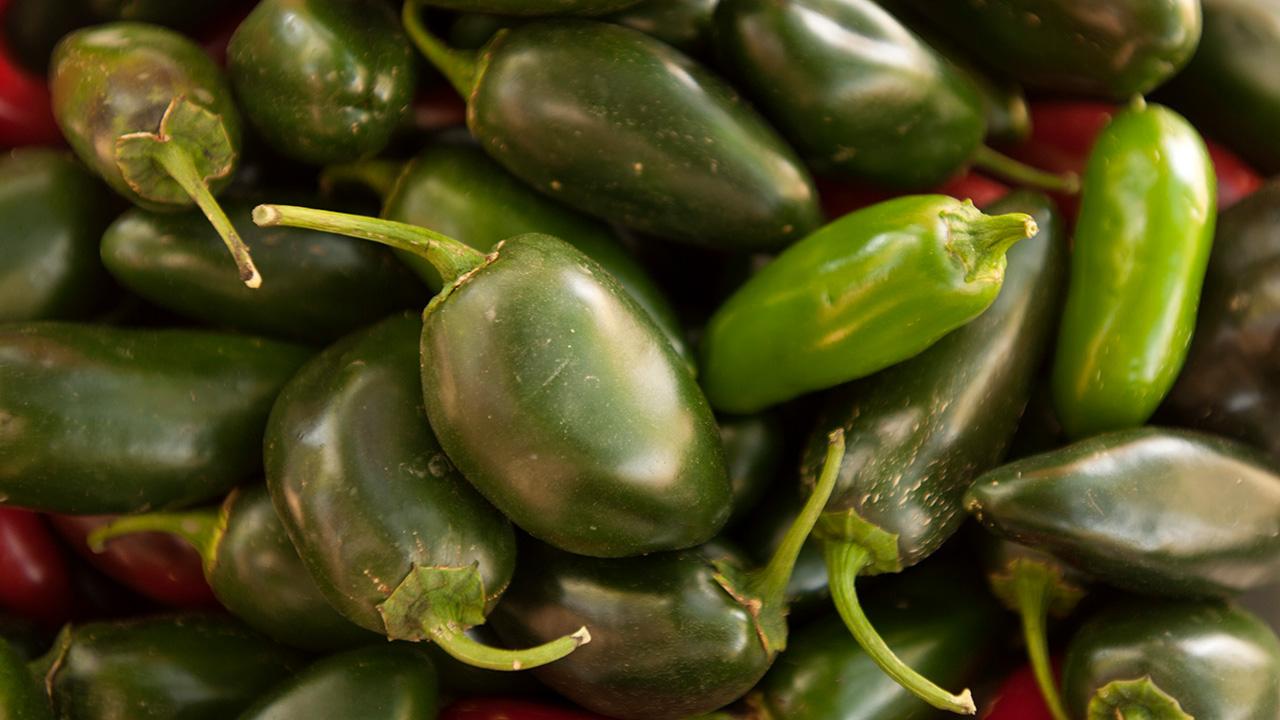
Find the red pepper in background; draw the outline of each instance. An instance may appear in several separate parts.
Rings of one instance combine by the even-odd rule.
[[[51,627],[58,627],[70,619],[72,612],[72,595],[67,563],[58,543],[40,516],[35,512],[9,507],[0,507],[0,608]]]
[[[207,609],[221,607],[205,580],[200,555],[185,541],[166,533],[137,533],[108,541],[102,553],[95,553],[87,546],[86,537],[93,531],[115,519],[114,515],[90,516],[49,515],[50,520],[57,532],[88,562],[113,579],[140,594],[166,606],[184,609]]]
[[[830,221],[849,213],[892,198],[908,194],[873,188],[845,181],[816,178],[816,184],[824,213]],[[970,170],[968,170],[930,191],[961,199],[972,199],[975,205],[981,208],[999,199],[1009,192],[1009,186]]]
[[[1027,665],[1007,678],[981,716],[982,720],[1054,720],[1040,692],[1031,667]],[[1058,668],[1055,662],[1055,673]]]
[[[424,88],[420,88],[413,101],[412,110],[412,126],[422,131],[437,130],[466,124],[466,106],[464,101],[448,83],[438,80]]]
[[[62,135],[53,117],[50,99],[45,79],[22,70],[13,62],[2,34],[0,34],[0,149],[32,145],[59,145],[63,143]],[[2,20],[9,4],[8,0],[0,0],[0,20]]]
[[[608,720],[602,716],[578,710],[537,702],[499,698],[467,699],[454,702],[441,712],[438,720]]]

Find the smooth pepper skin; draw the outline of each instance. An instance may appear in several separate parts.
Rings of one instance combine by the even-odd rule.
[[[348,162],[372,156],[384,149],[409,111],[415,84],[415,53],[392,8],[380,0],[267,0],[259,3],[237,29],[228,46],[228,73],[246,118],[272,148],[292,159],[314,164]]]
[[[71,323],[37,322],[0,327],[0,415],[6,432],[0,433],[0,493],[6,503],[45,511],[78,514],[130,512],[177,507],[216,498],[260,468],[262,431],[275,396],[309,352],[297,346],[238,335],[200,331],[129,329]]]
[[[257,267],[271,280],[258,289],[247,288],[236,277],[235,266],[216,232],[200,212],[157,213],[135,208],[120,216],[101,237],[101,260],[119,283],[155,304],[200,321],[245,332],[306,343],[326,343],[380,319],[397,310],[420,305],[429,293],[389,250],[368,243],[328,233],[282,227],[260,228],[251,222],[252,201],[236,199],[222,204],[252,253]]]
[[[1280,479],[1259,453],[1231,441],[1188,431],[1148,427],[1102,434],[1061,449],[1019,460],[984,474],[974,482],[965,499],[965,507],[995,534],[1049,553],[1116,587],[1159,596],[1229,595],[1280,580]]]
[[[1052,371],[1053,405],[1069,437],[1076,438],[1143,424],[1152,415],[1177,378],[1190,344],[1216,222],[1216,182],[1212,163],[1201,137],[1182,117],[1164,107],[1139,103],[1117,114],[1095,142],[1084,177],[1082,203],[1075,231],[1069,288]]]
[[[1280,182],[1271,182],[1220,215],[1191,347],[1184,367],[1163,407],[1179,423],[1242,440],[1264,450],[1280,464],[1280,438],[1273,430],[1280,421],[1280,380],[1274,372],[1276,353],[1280,345]]]
[[[300,654],[276,645],[229,618],[211,615],[155,616],[151,617],[68,626],[47,656],[32,663],[43,677],[56,717],[65,720],[224,720],[234,717],[275,684],[285,679],[304,663]]]
[[[26,661],[19,651],[6,640],[0,636],[0,720],[53,720],[47,699],[37,681],[27,667]]]
[[[613,277],[571,245],[547,235],[527,234],[504,241],[484,263],[435,299],[425,314],[421,340],[422,387],[430,423],[451,461],[471,483],[521,529],[563,550],[598,557],[620,557],[695,546],[712,538],[728,520],[731,495],[723,449],[713,414],[690,371],[658,328]]]
[[[986,134],[982,99],[969,79],[920,40],[872,0],[721,0],[715,11],[715,44],[723,66],[743,83],[744,89],[795,146],[815,172],[866,181],[877,186],[914,189],[931,187],[946,180],[971,158]]]
[[[530,23],[497,35],[482,52],[474,87],[468,99],[468,127],[490,155],[531,186],[581,210],[632,229],[673,240],[738,251],[777,249],[805,235],[822,222],[816,194],[809,173],[777,133],[724,81],[667,44],[638,31],[606,23],[568,20]]]
[[[429,658],[421,647],[399,643],[383,643],[334,655],[318,661],[270,692],[239,716],[237,720],[305,720],[313,718],[359,718],[363,720],[430,720],[435,717],[439,702],[436,674]]]
[[[795,244],[738,289],[711,317],[703,340],[700,379],[713,406],[724,412],[749,413],[811,391],[823,389],[862,377],[919,354],[947,333],[979,316],[995,299],[1004,278],[1006,248],[1035,229],[1026,215],[984,216],[969,204],[942,195],[919,195],[890,200],[846,215]]]
[[[520,16],[573,15],[595,15],[607,13],[636,4],[638,0],[427,0],[427,4],[436,7],[465,12]]]
[[[1063,670],[1063,696],[1073,717],[1085,717],[1086,708],[1090,709],[1089,719],[1119,717],[1124,702],[1103,706],[1108,712],[1095,714],[1090,704],[1097,691],[1113,681],[1149,679],[1151,683],[1180,704],[1182,711],[1198,720],[1272,720],[1280,715],[1280,641],[1262,621],[1241,609],[1216,601],[1174,601],[1128,600],[1115,604],[1096,615],[1079,629],[1067,648]],[[1173,718],[1178,716],[1156,712],[1150,715],[1123,715],[1129,717]]]
[[[689,55],[700,56],[710,49],[712,30],[712,16],[718,0],[642,0],[638,3],[603,18],[607,21],[633,28],[657,38]]]
[[[0,322],[81,318],[103,310],[111,294],[111,282],[96,254],[98,241],[114,210],[111,193],[66,152],[31,148],[16,150],[0,158],[0,216],[5,219],[0,234],[5,260],[0,269]]]
[[[1091,95],[1119,101],[1150,92],[1169,79],[1191,59],[1201,35],[1200,0],[985,0],[909,0],[909,4],[988,65],[1004,70],[1029,88],[1061,93]]]
[[[718,425],[725,454],[732,494],[730,524],[735,524],[755,507],[783,469],[783,457],[785,441],[783,424],[776,415],[768,413],[745,416],[727,416],[718,418]]]

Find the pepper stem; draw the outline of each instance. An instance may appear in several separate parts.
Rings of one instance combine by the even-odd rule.
[[[153,513],[120,517],[90,533],[85,540],[94,553],[103,553],[107,541],[117,537],[144,532],[159,532],[174,535],[188,541],[203,558],[206,566],[214,560],[218,541],[222,533],[220,511],[214,507],[175,513]]]
[[[935,708],[962,714],[972,715],[976,713],[976,707],[968,688],[957,695],[950,694],[908,666],[893,653],[869,621],[861,607],[856,593],[855,582],[860,573],[872,564],[873,558],[871,551],[857,543],[828,540],[824,543],[824,552],[833,600],[838,612],[855,639],[881,669],[903,687]]]
[[[257,206],[253,212],[253,221],[261,227],[286,226],[329,232],[377,242],[424,258],[438,271],[446,286],[484,263],[486,255],[441,233],[410,224],[350,214],[291,206],[266,204]]]
[[[1018,612],[1021,617],[1025,642],[1035,678],[1047,706],[1055,720],[1071,720],[1065,709],[1058,691],[1049,654],[1046,629],[1047,620],[1057,587],[1057,581],[1046,567],[1038,563],[1016,562],[1011,569],[1013,577],[1012,590]]]
[[[1078,194],[1080,187],[1079,177],[1075,172],[1052,173],[1035,168],[996,151],[988,146],[982,145],[976,151],[971,160],[973,165],[1001,178],[1026,187],[1071,195]]]
[[[259,288],[263,282],[247,247],[229,219],[200,177],[199,172],[187,150],[173,142],[159,143],[155,151],[155,159],[173,179],[191,198],[206,216],[227,247],[237,267],[241,281],[250,288]]]
[[[444,651],[459,661],[475,667],[497,671],[516,671],[538,667],[563,658],[591,639],[589,631],[584,626],[571,634],[534,647],[520,650],[509,650],[496,648],[479,643],[460,630],[449,626],[431,630],[430,638]]]
[[[474,88],[478,70],[478,53],[464,51],[449,47],[427,30],[421,19],[421,0],[406,0],[402,12],[402,20],[406,33],[419,50],[446,78],[455,89],[464,99],[468,98]]]
[[[327,195],[331,194],[336,186],[350,184],[364,187],[376,194],[383,203],[389,197],[405,167],[405,163],[397,161],[381,159],[375,159],[327,166],[322,170],[319,181],[321,191]]]

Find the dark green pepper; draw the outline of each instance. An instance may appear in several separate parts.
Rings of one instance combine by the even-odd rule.
[[[422,4],[430,6],[465,12],[520,16],[569,15],[595,15],[604,14],[636,4],[637,0],[423,0]]]
[[[964,518],[962,498],[974,475],[997,464],[1008,447],[1031,392],[1032,383],[1053,332],[1065,271],[1066,251],[1061,222],[1051,202],[1042,195],[1014,193],[992,206],[993,210],[1033,212],[1039,233],[1010,250],[1006,280],[992,306],[974,321],[953,332],[918,357],[831,393],[811,438],[802,466],[802,484],[812,485],[823,460],[821,438],[835,428],[843,428],[849,440],[840,481],[814,535],[822,540],[833,600],[852,633],[886,671],[936,708],[973,713],[968,691],[952,696],[903,663],[882,643],[859,606],[855,585],[858,576],[902,571],[934,553],[958,529]]]
[[[1261,448],[1280,464],[1280,435],[1273,431],[1280,423],[1280,379],[1275,372],[1277,351],[1280,346],[1280,294],[1276,290],[1280,277],[1280,182],[1271,182],[1220,214],[1198,314],[1197,325],[1185,364],[1163,407],[1182,424],[1233,437]]]
[[[1064,693],[1073,717],[1094,720],[1193,720],[1273,720],[1280,715],[1280,640],[1261,620],[1243,610],[1215,601],[1160,602],[1132,600],[1107,608],[1082,626],[1068,647],[1063,666]]]
[[[1254,450],[1224,439],[1192,432],[1148,427],[1102,434],[1058,450],[1013,462],[983,475],[974,483],[965,499],[966,508],[996,534],[1050,553],[1091,575],[1123,589],[1158,595],[1228,595],[1280,580],[1280,478]]]
[[[341,236],[283,228],[261,230],[249,220],[254,202],[233,199],[225,204],[238,231],[252,251],[257,264],[273,281],[268,285],[253,291],[234,280],[233,267],[218,237],[198,213],[156,213],[134,208],[115,221],[101,238],[102,261],[121,284],[159,306],[211,324],[303,342],[327,342],[383,318],[391,312],[421,303],[430,294],[389,251]]]
[[[638,231],[684,242],[742,251],[777,248],[805,235],[822,221],[811,177],[790,148],[725,82],[668,45],[641,32],[608,23],[577,20],[533,22],[500,32],[477,54],[448,48],[427,33],[418,16],[418,1],[405,3],[405,25],[418,47],[446,74],[468,104],[468,128],[490,155],[528,185],[578,209]]]
[[[156,617],[68,626],[46,656],[32,663],[32,669],[43,678],[56,718],[67,720],[226,720],[248,707],[261,694],[290,675],[302,664],[300,654],[275,645],[233,620],[217,616]]]
[[[635,29],[657,38],[689,55],[699,56],[709,49],[712,31],[712,16],[718,0],[643,0],[601,19]]]
[[[0,495],[5,503],[45,511],[78,514],[103,514],[163,509],[205,501],[224,495],[232,486],[260,472],[262,431],[276,394],[309,354],[304,348],[244,336],[186,330],[139,330],[46,321],[0,327],[0,457]]]
[[[740,521],[758,502],[780,473],[783,460],[783,429],[779,419],[772,414],[763,413],[749,416],[727,416],[718,419],[721,440],[724,446],[732,497],[730,524]]]
[[[1075,438],[1145,423],[1174,383],[1187,353],[1212,242],[1216,215],[1216,183],[1211,159],[1196,130],[1172,110],[1140,102],[1115,115],[1095,143],[1089,159],[1074,240],[1069,289],[1053,365],[1052,385],[1055,409],[1068,435]]]
[[[213,195],[231,180],[240,156],[241,123],[229,87],[215,63],[198,45],[174,32],[148,24],[119,22],[79,30],[61,39],[51,61],[50,82],[54,116],[75,153],[114,189],[135,204],[151,210],[172,211],[198,205],[223,240],[236,263],[241,281],[253,289],[262,283],[246,247]]]
[[[948,333],[978,316],[995,300],[1005,276],[1005,253],[1015,242],[1036,234],[1036,223],[1023,212],[988,217],[969,204],[939,194],[896,198],[844,216],[794,245],[741,286],[710,318],[702,345],[701,380],[713,407],[726,412],[748,413],[800,395],[863,377],[919,354]]]
[[[30,672],[22,655],[4,639],[0,637],[0,720],[51,720],[52,716],[46,696]]]
[[[415,84],[415,54],[394,12],[383,0],[266,0],[259,2],[233,35],[227,49],[228,73],[245,116],[273,149],[292,159],[315,164],[346,162],[372,156],[384,149],[408,113]]]
[[[97,256],[98,239],[113,215],[113,201],[107,190],[67,153],[33,148],[16,150],[0,159],[0,216],[5,219],[0,234],[5,260],[0,272],[0,322],[48,319],[74,319],[102,311],[112,285]]]
[[[479,625],[507,586],[515,565],[515,537],[509,522],[478,495],[454,469],[427,425],[419,382],[417,339],[423,328],[416,316],[398,315],[341,340],[304,366],[282,391],[271,416],[264,442],[267,482],[277,511],[311,577],[332,607],[355,624],[394,640],[430,640],[461,661],[491,669],[514,670],[556,660],[590,638],[584,631],[529,651],[505,651],[481,645],[463,633],[468,626]]]
[[[505,240],[486,256],[446,236],[414,225],[295,207],[263,205],[253,211],[257,224],[297,226],[355,235],[420,254],[434,264],[448,287],[426,307],[421,338],[421,387],[428,417],[441,446],[466,479],[523,530],[557,547],[585,555],[617,557],[693,546],[710,539],[725,525],[730,509],[730,488],[715,419],[691,373],[651,319],[606,270],[567,243],[549,235],[527,234]]]
[[[238,720],[316,720],[320,718],[375,720],[431,720],[436,717],[438,694],[436,674],[429,658],[420,647],[398,643],[378,645],[349,651],[320,660],[261,698],[248,710],[238,716]]]

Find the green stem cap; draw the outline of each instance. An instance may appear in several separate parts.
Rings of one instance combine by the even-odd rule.
[[[402,12],[402,20],[406,33],[422,54],[437,68],[464,99],[468,99],[474,89],[479,71],[479,53],[464,51],[450,47],[429,32],[421,20],[421,0],[406,0]]]
[[[206,570],[215,562],[218,544],[225,530],[221,511],[214,507],[189,511],[169,513],[152,513],[119,517],[110,523],[91,532],[86,539],[88,546],[96,553],[104,552],[106,541],[122,536],[145,532],[159,532],[174,535],[188,541],[197,551],[203,560]]]
[[[1080,184],[1078,174],[1071,172],[1057,174],[1044,171],[1011,158],[983,145],[978,148],[972,159],[973,165],[1003,179],[1008,180],[1016,184],[1036,189],[1073,195],[1079,192]]]
[[[1192,716],[1183,711],[1179,702],[1159,688],[1149,676],[1139,679],[1113,681],[1098,690],[1090,702],[1087,711],[1087,720],[1195,720]]]

